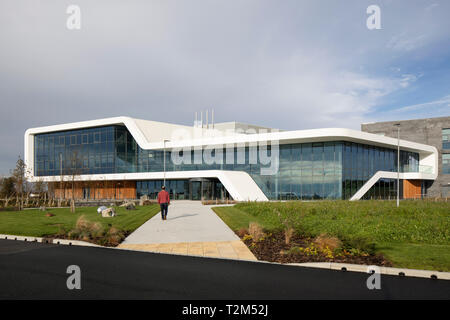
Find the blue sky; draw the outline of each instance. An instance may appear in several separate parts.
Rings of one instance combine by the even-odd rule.
[[[7,174],[19,155],[23,155],[23,135],[26,128],[123,115],[132,117],[191,125],[196,111],[214,108],[216,121],[240,121],[284,129],[304,129],[324,127],[343,127],[359,129],[362,122],[398,120],[426,117],[448,116],[450,108],[450,1],[413,0],[381,1],[350,0],[346,1],[254,0],[188,0],[145,1],[87,0],[2,0],[0,4],[0,137],[0,174]],[[69,4],[78,4],[81,10],[81,30],[69,31],[66,27],[66,9]],[[381,8],[381,30],[368,30],[366,8],[374,3]]]

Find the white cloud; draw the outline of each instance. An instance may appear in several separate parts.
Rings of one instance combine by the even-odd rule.
[[[387,43],[386,47],[393,50],[400,51],[412,51],[421,47],[425,45],[427,41],[427,37],[425,34],[415,35],[411,35],[406,32],[400,33],[402,34],[392,36],[390,40]]]
[[[29,0],[5,0],[0,2],[0,36],[2,43],[0,54],[0,135],[12,141],[6,153],[16,155],[23,150],[23,133],[28,127],[122,115],[161,121],[190,124],[194,112],[214,107],[217,121],[242,121],[288,129],[324,127],[346,127],[355,128],[391,94],[409,90],[420,84],[420,74],[409,70],[403,63],[416,49],[448,39],[448,19],[440,16],[447,5],[443,2],[438,9],[424,14],[424,5],[410,5],[407,10],[398,2],[381,1],[383,30],[368,31],[366,27],[366,9],[370,1],[355,0],[348,5],[333,1],[307,1],[287,0],[280,4],[272,0],[219,1],[199,0],[186,1],[178,0],[154,1],[76,0],[82,11],[82,29],[75,33],[65,29],[66,3],[55,0],[42,1],[31,8]]]
[[[439,109],[443,108],[447,110],[448,113],[450,113],[450,95],[448,95],[436,100],[424,103],[417,104],[406,106],[401,107],[401,108],[394,109],[390,112],[395,113],[402,113],[416,111],[423,111],[432,112],[436,110],[434,109]]]
[[[438,3],[434,3],[425,8],[425,11],[429,11],[433,10],[439,6],[439,5]]]
[[[404,106],[398,108],[376,113],[371,115],[370,121],[389,121],[399,120],[416,119],[434,117],[444,117],[450,115],[450,95],[446,95],[441,98],[423,103]]]
[[[401,79],[399,80],[399,84],[401,88],[405,88],[409,86],[409,85],[414,82],[423,75],[421,74],[417,76],[413,74],[403,74]]]

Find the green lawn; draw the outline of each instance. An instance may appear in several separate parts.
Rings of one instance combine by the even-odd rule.
[[[158,204],[148,206],[137,206],[135,210],[127,210],[122,207],[116,207],[116,216],[112,218],[103,218],[97,212],[97,207],[82,207],[76,208],[76,213],[71,213],[69,208],[48,208],[45,213],[37,209],[18,211],[0,211],[0,234],[22,235],[42,237],[55,235],[59,233],[61,229],[66,230],[70,230],[74,228],[78,218],[83,215],[89,222],[99,222],[105,227],[113,227],[126,233],[127,234],[133,231],[160,211]],[[45,216],[47,211],[55,215],[52,217]]]
[[[397,267],[450,271],[450,203],[422,201],[401,201],[400,208],[396,208],[395,201],[360,201],[356,202],[342,201],[315,201],[311,202],[279,202],[257,203],[241,203],[231,207],[217,207],[213,209],[230,228],[237,231],[242,228],[248,228],[249,222],[258,222],[268,231],[278,231],[284,229],[281,220],[288,221],[298,233],[312,237],[325,233],[331,236],[336,236],[345,242],[354,243],[367,243],[375,245],[375,251],[383,254]]]
[[[426,244],[404,243],[388,243],[384,244],[382,243],[378,245],[378,251],[384,254],[395,266],[416,269],[429,270],[450,271],[450,245],[436,245]]]

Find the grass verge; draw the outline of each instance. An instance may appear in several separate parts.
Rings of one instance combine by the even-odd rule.
[[[394,266],[408,268],[412,269],[431,270],[443,271],[450,272],[450,245],[435,245],[425,244],[403,243],[382,243],[377,246],[377,250],[382,253],[385,257],[391,261]]]
[[[255,222],[261,225],[267,233],[284,232],[288,226],[294,228],[296,235],[305,238],[314,238],[324,234],[342,240],[346,251],[378,254],[382,254],[393,266],[420,269],[430,269],[442,271],[450,271],[450,204],[445,202],[413,201],[401,201],[400,208],[396,208],[394,201],[361,201],[357,202],[339,201],[318,201],[314,202],[279,202],[257,203],[241,203],[231,207],[217,207],[213,209],[223,221],[233,230],[237,233],[248,227],[250,222]]]
[[[125,236],[131,233],[146,221],[151,218],[160,211],[158,204],[157,205],[137,206],[135,210],[127,210],[122,207],[116,207],[116,216],[111,218],[103,218],[97,212],[97,207],[80,207],[76,209],[76,213],[71,213],[69,208],[49,208],[44,212],[37,209],[33,209],[20,211],[8,211],[0,212],[0,233],[5,234],[42,237],[60,237],[69,238],[69,233],[77,228],[77,222],[81,218],[88,223],[95,224],[97,231],[106,230],[103,234],[108,235],[111,231],[111,227],[114,232]],[[85,238],[84,240],[102,244],[102,240]],[[53,216],[45,216],[50,212]]]

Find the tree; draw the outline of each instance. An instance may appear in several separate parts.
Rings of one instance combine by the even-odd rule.
[[[42,199],[44,199],[44,206],[47,196],[48,188],[48,184],[44,181],[42,179],[38,179],[37,181],[33,183],[32,190],[33,193],[37,195],[38,195],[38,203],[41,203]]]
[[[70,211],[74,214],[76,210],[75,205],[75,182],[77,179],[77,177],[83,173],[81,160],[80,159],[78,150],[74,150],[71,154],[70,159],[70,166],[71,167],[66,170],[70,177],[71,190],[71,194]]]
[[[4,208],[8,206],[10,200],[14,197],[15,193],[15,185],[14,178],[12,177],[5,177],[1,179],[0,184],[0,197],[4,199],[5,200],[4,204]]]
[[[15,190],[17,198],[17,202],[18,208],[19,210],[23,210],[24,194],[27,190],[28,192],[28,187],[26,177],[28,175],[28,171],[25,162],[21,159],[20,155],[16,163],[16,166],[12,173],[12,176],[14,180]]]

